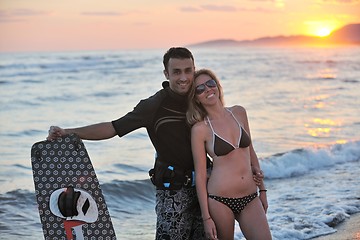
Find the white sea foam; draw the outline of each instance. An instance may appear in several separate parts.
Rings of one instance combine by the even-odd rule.
[[[261,166],[264,172],[266,172],[266,177],[270,179],[285,178],[304,175],[314,170],[318,170],[330,167],[339,164],[348,162],[359,161],[360,157],[360,141],[356,141],[354,142],[349,142],[345,144],[338,144],[327,147],[319,148],[310,148],[290,151],[290,152],[279,154],[266,158],[261,161]]]

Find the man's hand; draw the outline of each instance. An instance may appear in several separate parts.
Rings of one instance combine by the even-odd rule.
[[[57,126],[51,126],[48,132],[48,135],[47,140],[55,140],[55,139],[60,137],[66,134],[65,130]]]
[[[261,185],[264,178],[264,175],[262,170],[258,168],[254,167],[252,167],[253,174],[253,178],[257,186],[260,186]]]

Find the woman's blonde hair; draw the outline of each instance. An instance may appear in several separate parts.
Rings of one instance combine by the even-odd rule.
[[[222,86],[221,86],[218,78],[217,77],[211,70],[207,69],[201,69],[196,71],[195,70],[194,79],[194,80],[190,89],[188,97],[188,110],[186,114],[187,120],[187,121],[191,126],[195,124],[197,122],[203,121],[205,116],[207,115],[206,111],[199,101],[197,101],[197,98],[195,92],[196,85],[195,83],[197,78],[201,75],[207,75],[211,78],[216,81],[217,87],[219,91],[219,98],[222,104],[223,105],[224,105],[223,94]]]

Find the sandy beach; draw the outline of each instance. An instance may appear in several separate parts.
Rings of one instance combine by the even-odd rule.
[[[349,219],[347,219],[336,228],[338,230],[335,233],[328,235],[315,238],[313,239],[320,240],[360,240],[360,214],[354,214],[356,215],[351,215]]]

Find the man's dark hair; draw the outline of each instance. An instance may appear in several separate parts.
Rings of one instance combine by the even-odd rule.
[[[191,58],[194,63],[194,58],[192,54],[187,48],[181,47],[172,47],[164,54],[163,59],[163,64],[166,71],[168,71],[168,63],[170,59],[171,58],[184,59]]]

